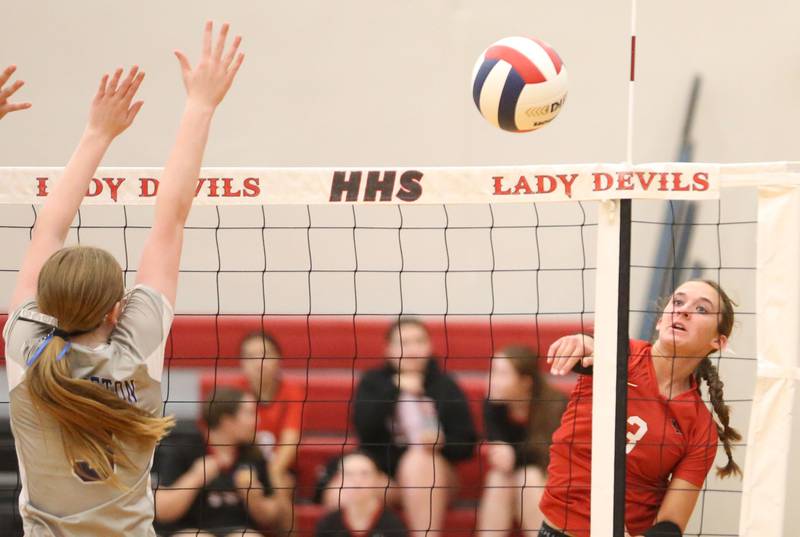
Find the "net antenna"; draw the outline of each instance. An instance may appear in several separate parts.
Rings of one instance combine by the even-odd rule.
[[[666,209],[662,221],[667,223],[663,230],[656,255],[655,266],[662,269],[654,271],[651,279],[649,297],[663,297],[668,295],[677,283],[686,279],[684,272],[688,269],[687,254],[696,217],[697,207],[693,201],[671,201]],[[692,131],[703,78],[697,73],[693,78],[682,130],[680,145],[676,162],[693,162],[695,146]],[[640,339],[649,339],[654,336],[657,313],[652,311],[647,313],[640,328],[639,335]],[[694,277],[699,273],[698,269],[693,267],[689,276]]]

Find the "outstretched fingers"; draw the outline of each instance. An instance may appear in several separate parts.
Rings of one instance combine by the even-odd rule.
[[[144,103],[143,101],[137,101],[132,105],[128,111],[126,119],[126,125],[129,126],[132,124]]]
[[[90,108],[88,128],[112,140],[130,126],[143,104],[140,100],[131,105],[145,76],[144,72],[139,70],[139,66],[133,65],[123,78],[124,69],[119,68],[110,77],[107,73],[101,78],[97,93]]]
[[[4,117],[8,113],[26,109],[31,107],[31,103],[27,102],[19,103],[9,103],[8,99],[16,93],[26,82],[19,80],[13,82],[10,86],[4,87],[16,69],[15,65],[9,66],[0,73],[0,118]]]
[[[24,81],[20,80],[16,80],[12,85],[7,88],[0,90],[0,102],[4,101],[10,97],[24,85]]]
[[[204,58],[207,58],[211,56],[211,45],[213,29],[213,24],[210,20],[206,22],[204,29],[203,42],[203,51],[202,53]]]
[[[120,98],[124,99],[138,73],[138,66],[134,65],[129,72],[129,73],[122,82],[117,90],[117,94]]]
[[[129,105],[135,96],[145,76],[145,72],[139,71],[133,80],[129,85],[124,95],[125,103]]]
[[[108,95],[115,95],[117,91],[118,84],[122,74],[125,71],[121,68],[118,68],[114,73],[106,87],[105,94]]]
[[[9,80],[11,76],[16,70],[16,65],[11,65],[5,68],[0,75],[0,88]]]
[[[96,96],[98,98],[102,98],[105,94],[107,87],[109,78],[109,74],[104,74],[100,81],[99,87]]]
[[[226,40],[229,30],[229,23],[224,23],[217,38],[217,41],[214,50],[213,55],[216,60],[220,60],[223,52],[225,48],[225,44]]]
[[[192,69],[190,62],[188,58],[182,51],[178,50],[174,50],[174,54],[178,60],[183,74],[184,76],[189,73]]]
[[[244,60],[244,55],[240,50],[242,40],[241,36],[235,36],[231,42],[226,41],[231,27],[228,23],[222,23],[218,34],[214,35],[212,23],[210,21],[205,24],[203,40],[203,55],[195,65],[191,66],[185,54],[176,50],[175,54],[180,63],[184,82],[190,101],[201,103],[215,107],[220,103],[231,86],[236,75]]]
[[[239,53],[236,58],[236,59],[231,67],[228,71],[228,80],[231,84],[244,60],[244,53]]]
[[[238,50],[242,40],[241,36],[236,36],[233,41],[232,45],[222,61],[226,68],[230,68]]]
[[[29,102],[24,102],[22,103],[7,103],[0,106],[0,117],[8,113],[26,109],[31,108],[32,104]]]

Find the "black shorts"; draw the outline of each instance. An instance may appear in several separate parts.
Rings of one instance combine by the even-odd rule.
[[[543,520],[539,533],[539,537],[569,537],[567,534],[550,526],[545,522]]]
[[[194,528],[190,529],[176,530],[170,533],[159,533],[159,537],[192,537],[196,536],[198,531],[202,533],[207,533],[215,536],[216,537],[226,537],[231,534],[237,536],[240,534],[244,537],[252,534],[245,533],[249,530],[251,532],[260,532],[256,529],[244,527],[227,527],[223,528],[200,529]]]

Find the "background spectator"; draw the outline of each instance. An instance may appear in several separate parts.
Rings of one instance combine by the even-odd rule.
[[[529,347],[513,346],[500,351],[492,361],[488,396],[484,403],[484,420],[487,438],[490,442],[486,449],[489,469],[486,477],[478,515],[478,535],[494,537],[509,533],[515,521],[528,536],[538,536],[542,518],[538,503],[544,490],[552,434],[559,425],[566,405],[566,398],[548,384],[541,373],[537,356]]]
[[[315,532],[315,537],[405,537],[407,533],[406,527],[400,518],[385,506],[386,479],[372,459],[363,453],[356,452],[347,455],[340,459],[341,490],[338,495],[340,501],[339,508],[321,519],[317,525]]]
[[[162,445],[158,466],[159,486],[155,493],[155,516],[161,535],[170,535],[176,532],[196,531],[198,536],[217,537],[246,534],[259,535],[257,528],[269,528],[277,532],[289,528],[292,504],[273,492],[261,452],[252,445],[256,419],[256,405],[252,398],[239,390],[223,387],[211,394],[203,409],[203,420],[207,428],[207,433],[180,445]]]
[[[281,350],[275,339],[263,332],[254,332],[243,338],[240,348],[241,367],[257,397],[257,418],[255,443],[261,449],[268,466],[268,471],[272,485],[278,493],[286,495],[291,501],[294,479],[291,470],[296,460],[305,395],[303,386],[282,377],[280,365]]]
[[[432,355],[432,346],[428,330],[420,320],[405,318],[392,325],[386,332],[386,365],[365,372],[358,385],[354,399],[354,421],[361,449],[375,460],[380,469],[395,480],[389,490],[390,500],[399,500],[403,507],[411,531],[442,530],[448,501],[456,490],[456,479],[453,463],[470,458],[474,452],[476,433],[466,398],[452,377],[441,370]]]

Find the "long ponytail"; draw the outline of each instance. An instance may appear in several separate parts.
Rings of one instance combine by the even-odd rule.
[[[80,476],[88,480],[107,480],[112,485],[121,486],[114,472],[114,465],[131,468],[133,463],[125,450],[127,444],[149,449],[168,432],[175,422],[172,417],[157,417],[117,397],[115,393],[87,380],[71,378],[68,362],[71,353],[63,336],[59,334],[50,336],[39,356],[33,360],[26,372],[27,385],[34,405],[54,419],[60,427],[65,454]],[[122,298],[124,288],[119,265],[109,253],[96,248],[74,247],[60,250],[45,263],[39,275],[37,301],[41,311],[58,319],[60,329],[66,333],[90,330],[100,325],[105,317]]]

